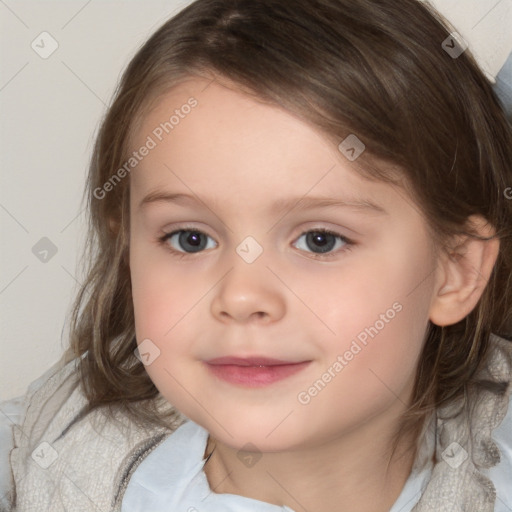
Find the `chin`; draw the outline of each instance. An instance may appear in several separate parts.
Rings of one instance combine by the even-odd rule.
[[[218,421],[202,416],[192,420],[207,430],[213,438],[235,450],[244,450],[253,451],[246,448],[248,444],[254,445],[260,452],[277,452],[292,449],[306,442],[304,427],[293,425],[287,418],[283,423],[283,417],[274,417],[270,416],[264,421],[256,417],[247,416],[242,411],[227,420],[223,420],[219,415],[214,418]]]

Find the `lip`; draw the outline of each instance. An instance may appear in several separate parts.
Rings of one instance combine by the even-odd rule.
[[[299,372],[308,366],[311,361],[301,361],[297,362],[281,360],[265,357],[256,356],[247,358],[235,357],[222,357],[209,360],[204,362],[206,366],[213,375],[229,383],[249,387],[261,387],[269,385],[287,378]]]
[[[275,359],[262,356],[241,357],[231,356],[226,357],[221,357],[205,361],[206,363],[214,365],[227,365],[250,366],[269,366],[284,365],[297,364],[298,362]]]

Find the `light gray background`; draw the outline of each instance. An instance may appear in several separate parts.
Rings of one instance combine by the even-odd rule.
[[[79,208],[94,137],[121,73],[137,49],[158,26],[189,2],[185,1],[0,1],[0,47],[1,57],[0,80],[0,224],[2,243],[0,272],[0,400],[23,394],[29,384],[59,359],[67,342],[67,318],[81,277],[78,263],[85,233],[85,215]],[[41,58],[30,46],[43,30],[47,32],[58,42],[58,49],[46,59]],[[44,263],[32,253],[32,247],[45,236],[57,247],[57,253]]]
[[[0,275],[0,400],[23,394],[27,386],[59,359],[67,342],[67,321],[72,301],[83,278],[78,264],[85,235],[84,214],[79,210],[87,167],[95,134],[121,73],[137,49],[157,27],[187,4],[190,0],[132,1],[87,0],[81,1],[30,1],[0,0],[0,49],[1,55],[0,88],[0,225],[2,240]],[[458,15],[451,21],[474,46],[488,70],[504,63],[504,55],[510,52],[512,0],[434,0],[435,5],[447,15]],[[45,263],[31,251],[44,236],[58,249]],[[49,48],[49,39],[41,40],[40,33],[47,31],[58,43],[58,49],[45,60],[31,47],[33,40],[43,50]],[[495,41],[496,51],[486,46],[486,41]]]

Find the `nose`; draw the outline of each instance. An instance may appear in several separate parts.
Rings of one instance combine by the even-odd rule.
[[[285,313],[285,300],[281,283],[262,261],[249,264],[241,260],[235,264],[215,288],[215,294],[211,304],[212,315],[220,321],[226,323],[240,323],[255,322],[272,323],[282,318]]]

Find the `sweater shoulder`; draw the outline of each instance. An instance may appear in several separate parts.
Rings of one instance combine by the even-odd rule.
[[[27,392],[25,417],[21,425],[14,432],[14,447],[11,451],[10,460],[15,486],[16,511],[48,510],[63,511],[115,510],[121,499],[129,478],[138,465],[150,452],[176,429],[179,423],[179,416],[176,411],[177,422],[169,424],[168,428],[149,425],[143,428],[121,409],[102,407],[91,409],[80,384],[79,373],[79,359],[74,359],[66,364],[55,366]]]

